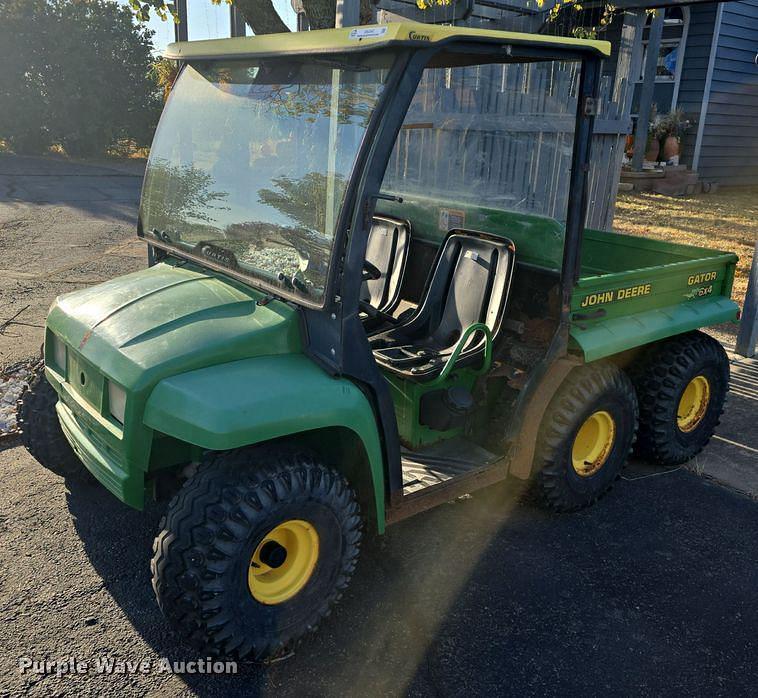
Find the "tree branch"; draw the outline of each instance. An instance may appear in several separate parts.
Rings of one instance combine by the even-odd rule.
[[[234,0],[235,5],[247,23],[256,35],[275,33],[285,33],[290,31],[275,9],[272,0]],[[331,26],[335,25],[333,19]]]

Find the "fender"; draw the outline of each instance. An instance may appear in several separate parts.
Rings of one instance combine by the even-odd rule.
[[[626,350],[693,330],[735,320],[739,317],[739,305],[728,298],[719,296],[682,303],[615,318],[591,322],[583,326],[575,321],[570,330],[572,345],[582,351],[585,361],[589,362],[612,356]]]
[[[164,379],[157,384],[147,401],[144,417],[145,426],[185,442],[208,450],[225,450],[247,446],[284,436],[331,427],[345,427],[354,432],[363,444],[370,467],[379,532],[384,531],[384,462],[373,410],[367,398],[354,383],[346,379],[331,377],[301,353],[250,358],[195,370]]]

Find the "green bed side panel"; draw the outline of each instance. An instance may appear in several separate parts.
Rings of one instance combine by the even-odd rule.
[[[518,261],[558,272],[562,264],[565,230],[561,222],[548,217],[405,192],[394,191],[386,193],[403,196],[403,202],[381,201],[377,208],[378,213],[410,220],[413,238],[439,245],[451,228],[461,228],[484,232],[510,238],[515,244]],[[601,277],[619,276],[619,281],[640,275],[643,270],[678,265],[726,256],[722,251],[613,232],[585,229],[583,234],[581,280],[602,283]]]
[[[587,362],[595,361],[622,351],[692,330],[737,319],[739,308],[735,302],[723,297],[711,297],[615,318],[595,322],[585,329],[576,324],[572,325],[570,334],[575,346],[581,349]]]
[[[364,445],[371,470],[379,533],[384,531],[384,473],[382,449],[373,411],[365,395],[349,380],[330,377],[303,354],[250,358],[188,372],[164,379],[154,389],[147,402],[143,423],[152,429],[206,449],[223,450],[241,447],[296,433],[331,427],[345,427],[356,433]]]
[[[459,228],[484,232],[509,238],[516,243],[518,260],[550,269],[560,269],[563,254],[564,228],[558,221],[548,217],[500,209],[400,192],[387,192],[402,195],[403,203],[380,201],[376,212],[411,221],[412,237],[439,245],[451,229]]]

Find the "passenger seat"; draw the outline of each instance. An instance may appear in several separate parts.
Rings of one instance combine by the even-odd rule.
[[[514,265],[515,247],[511,240],[471,231],[455,230],[448,235],[439,253],[424,295],[418,308],[411,318],[370,338],[370,342],[376,361],[383,367],[395,373],[419,380],[429,380],[440,373],[447,359],[451,357],[458,342],[469,327],[478,323],[486,325],[494,339],[499,332],[506,305]],[[467,366],[480,361],[485,348],[485,339],[480,332],[469,337],[456,360],[455,367]]]

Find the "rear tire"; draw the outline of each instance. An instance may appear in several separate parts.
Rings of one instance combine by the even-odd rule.
[[[161,610],[182,639],[199,652],[221,657],[263,659],[274,657],[295,647],[304,636],[314,631],[342,594],[355,570],[361,537],[361,521],[355,495],[342,475],[304,454],[284,453],[270,449],[239,450],[217,455],[191,478],[169,505],[154,545],[154,556],[151,564],[153,587]],[[273,546],[272,558],[262,554]]]
[[[64,478],[91,482],[91,476],[66,439],[59,422],[55,407],[58,400],[58,395],[45,377],[44,363],[40,361],[33,367],[33,374],[29,381],[29,385],[20,398],[17,411],[17,418],[22,437],[22,441],[28,452],[47,469]]]
[[[629,372],[637,392],[640,408],[640,428],[635,450],[637,456],[661,465],[677,465],[691,459],[705,447],[719,423],[729,385],[730,371],[728,358],[720,343],[702,332],[694,331],[654,345],[631,367]]]
[[[570,374],[552,399],[539,430],[535,467],[539,470],[537,486],[546,505],[556,511],[574,511],[590,505],[605,494],[619,475],[628,457],[637,430],[638,410],[634,389],[628,377],[614,365],[607,363],[598,363],[579,367]]]

